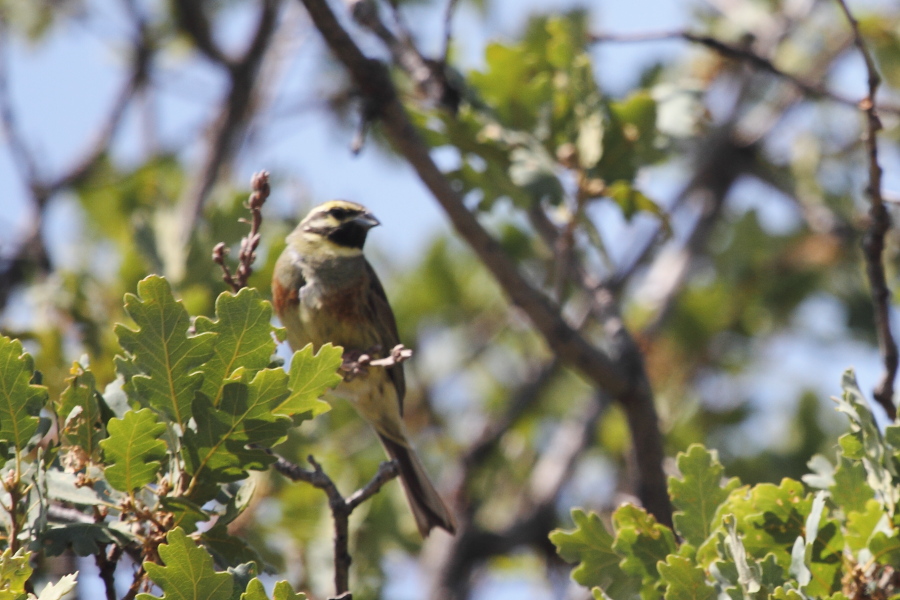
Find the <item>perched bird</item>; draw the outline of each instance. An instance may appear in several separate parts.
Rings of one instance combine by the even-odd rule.
[[[295,351],[312,342],[315,349],[328,342],[344,347],[345,353],[368,353],[377,348],[388,354],[399,342],[396,321],[381,283],[362,252],[369,229],[381,224],[364,206],[336,199],[314,208],[287,238],[287,246],[277,261],[272,282],[274,308],[287,332],[287,340]],[[360,415],[373,427],[390,457],[397,461],[401,480],[419,530],[424,537],[436,526],[451,532],[455,531],[454,519],[435,489],[409,442],[402,419],[405,384],[403,365],[399,363],[388,367],[371,367],[359,376],[346,380],[337,387],[335,394],[351,401]]]

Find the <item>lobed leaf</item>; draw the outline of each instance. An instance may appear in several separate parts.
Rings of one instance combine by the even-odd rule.
[[[709,537],[714,527],[714,520],[718,509],[740,484],[739,479],[733,478],[723,483],[724,467],[719,463],[716,451],[709,451],[697,443],[689,447],[687,451],[678,455],[677,464],[682,478],[670,477],[668,483],[672,503],[676,511],[673,516],[675,530],[689,543],[698,546]]]
[[[656,581],[659,576],[657,564],[676,550],[674,534],[669,528],[659,524],[653,516],[640,507],[626,504],[618,508],[613,514],[613,521],[616,527],[616,535],[612,549],[623,558],[620,564],[622,571],[640,578],[645,585]]]
[[[213,405],[218,405],[226,380],[240,367],[254,373],[267,367],[276,347],[272,334],[272,307],[255,288],[243,288],[236,295],[225,291],[217,298],[215,307],[216,321],[200,316],[195,321],[195,328],[198,333],[216,333],[212,356],[202,366],[203,380],[200,391],[213,401]]]
[[[274,587],[272,600],[306,600],[306,595],[302,593],[295,593],[287,581],[278,581]],[[241,595],[240,600],[269,600],[263,584],[258,578],[254,578],[248,584],[245,592]]]
[[[184,437],[186,469],[193,477],[192,487],[196,487],[203,480],[213,478],[217,482],[235,481],[247,476],[248,469],[262,470],[276,460],[264,450],[283,440],[292,424],[291,420],[275,413],[288,396],[288,376],[282,369],[265,369],[257,373],[249,383],[245,381],[248,374],[242,371],[237,374],[243,379],[229,381],[224,387],[219,407],[215,407],[206,395],[198,394],[194,402],[193,412],[199,426],[186,432]]]
[[[0,590],[9,594],[7,597],[11,600],[17,600],[25,597],[25,586],[33,571],[30,562],[30,553],[21,548],[14,554],[10,548],[6,548],[0,556]]]
[[[563,559],[578,564],[572,572],[572,579],[586,587],[601,587],[606,595],[615,600],[631,598],[640,587],[640,580],[622,571],[619,565],[622,557],[612,549],[614,540],[595,513],[588,514],[579,509],[573,509],[571,514],[576,528],[570,531],[556,530],[550,534],[550,540],[557,548],[558,552]]]
[[[715,600],[718,596],[715,588],[708,583],[705,571],[688,558],[670,554],[665,562],[659,561],[658,570],[662,579],[667,585],[664,596],[665,600]]]
[[[338,371],[342,363],[343,349],[339,346],[334,346],[329,343],[320,347],[318,352],[313,355],[313,348],[311,344],[294,353],[291,361],[289,379],[290,394],[272,410],[276,413],[287,416],[300,416],[311,418],[330,410],[332,406],[320,399],[323,394],[340,383],[342,378]]]
[[[853,371],[849,369],[843,373],[842,381],[843,395],[839,398],[833,398],[837,404],[837,410],[846,414],[850,421],[851,433],[843,435],[839,441],[845,456],[860,459],[866,471],[868,485],[881,499],[891,516],[900,501],[900,486],[896,485],[898,478],[898,468],[890,448],[886,445],[876,422],[858,385]]]
[[[233,594],[234,578],[230,573],[214,571],[212,557],[189,538],[181,528],[175,528],[166,535],[167,543],[159,546],[158,553],[165,566],[145,561],[143,565],[149,577],[163,591],[163,596],[159,597],[144,593],[138,595],[136,600],[230,600]]]
[[[164,424],[158,422],[155,413],[149,409],[145,408],[138,411],[129,411],[122,419],[114,418],[108,422],[109,438],[100,442],[107,464],[105,471],[107,482],[115,489],[126,492],[134,491],[154,481],[166,454],[166,444],[158,438],[167,429]]]
[[[24,351],[20,341],[0,336],[0,444],[10,444],[17,450],[25,449],[37,431],[40,420],[38,415],[47,401],[48,392],[45,386],[31,384],[35,371],[32,357]],[[0,465],[7,455],[5,449],[0,456]]]
[[[138,295],[126,294],[125,309],[139,328],[132,330],[118,323],[115,328],[120,344],[132,357],[133,366],[140,370],[142,374],[133,376],[126,386],[126,391],[138,398],[141,402],[162,412],[185,430],[191,417],[191,402],[203,383],[203,376],[198,370],[213,354],[216,334],[209,332],[188,336],[189,316],[182,303],[175,300],[168,282],[160,276],[149,276],[138,283]]]

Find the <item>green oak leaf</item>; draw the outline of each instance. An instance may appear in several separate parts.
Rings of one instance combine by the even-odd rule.
[[[842,381],[843,395],[839,398],[833,398],[837,405],[837,410],[846,414],[850,422],[850,433],[841,437],[839,441],[845,456],[852,458],[860,458],[867,473],[868,486],[876,493],[880,494],[891,515],[900,501],[900,487],[894,483],[898,478],[898,468],[890,448],[886,445],[865,398],[858,385],[853,370],[848,370],[843,373]]]
[[[95,460],[98,456],[99,443],[106,435],[95,385],[95,379],[91,371],[76,362],[71,370],[72,377],[67,380],[67,386],[61,395],[58,412],[62,425],[61,432],[64,446],[81,448],[89,459]]]
[[[675,530],[688,542],[697,546],[701,545],[712,533],[717,509],[740,484],[739,479],[733,478],[726,482],[722,480],[724,469],[719,462],[716,451],[709,451],[699,444],[693,444],[686,452],[678,454],[677,465],[682,478],[669,477],[668,485],[673,506],[677,509],[673,516]]]
[[[235,578],[228,572],[214,572],[212,557],[185,534],[181,528],[175,528],[166,535],[167,543],[159,546],[158,553],[166,566],[144,561],[144,566],[150,579],[161,589],[164,595],[160,597],[145,593],[139,594],[135,600],[231,600]]]
[[[120,324],[116,325],[115,330],[122,348],[131,355],[133,364],[142,374],[133,376],[125,388],[129,396],[138,398],[142,403],[163,412],[185,431],[191,416],[191,402],[203,383],[203,376],[198,370],[213,354],[216,334],[209,332],[188,336],[189,316],[182,303],[174,299],[169,283],[160,276],[149,276],[138,283],[138,295],[125,294],[125,309],[137,325],[138,329],[132,329]]]
[[[674,534],[669,528],[657,523],[655,518],[642,508],[627,504],[618,508],[612,516],[616,531],[616,538],[611,548],[618,554],[624,557],[620,564],[622,571],[641,578],[644,584],[658,580],[657,564],[676,550]]]
[[[889,522],[888,517],[880,503],[874,498],[867,501],[863,511],[851,511],[847,516],[845,537],[847,545],[854,554],[867,547],[870,538],[882,520]]]
[[[275,584],[272,600],[306,600],[306,595],[302,593],[296,593],[287,581],[280,581]],[[245,592],[241,595],[240,600],[270,600],[265,591],[264,585],[258,578],[254,578],[249,583]]]
[[[212,356],[201,367],[204,377],[200,390],[218,406],[222,390],[227,378],[238,368],[242,367],[254,373],[267,367],[276,348],[272,334],[273,328],[271,324],[272,312],[271,304],[263,299],[256,288],[243,288],[236,295],[225,291],[217,298],[215,307],[216,321],[202,316],[195,320],[195,328],[198,333],[212,332],[217,335]]]
[[[0,590],[9,595],[4,597],[13,600],[26,599],[25,586],[33,571],[30,562],[30,553],[21,548],[14,554],[10,548],[6,548],[0,556]]]
[[[714,600],[718,597],[715,588],[708,583],[705,571],[688,558],[670,554],[665,562],[659,561],[658,568],[660,575],[667,585],[664,596],[665,600]]]
[[[834,485],[829,488],[832,501],[846,513],[864,510],[868,501],[874,497],[873,491],[867,484],[867,471],[861,462],[849,459],[844,456],[840,456],[837,468],[834,474]]]
[[[15,449],[24,450],[38,429],[40,412],[48,399],[47,387],[31,384],[34,373],[34,363],[32,357],[24,351],[20,341],[0,336],[0,445],[11,444]],[[0,455],[0,465],[7,454],[4,450]]]
[[[804,533],[807,517],[810,511],[812,502],[802,483],[785,477],[779,486],[767,483],[759,484],[752,488],[749,498],[744,502],[739,502],[732,498],[730,504],[736,515],[746,549],[754,557],[763,557],[770,552],[774,553],[780,565],[787,570],[791,563],[791,550],[796,539]]]
[[[872,537],[869,543],[869,548],[872,554],[873,560],[884,565],[896,565],[900,564],[900,536],[895,532],[890,536],[882,531],[878,531]]]
[[[559,554],[564,560],[578,564],[572,572],[573,580],[586,587],[600,587],[611,598],[618,600],[632,597],[640,587],[640,580],[622,571],[619,565],[622,557],[612,549],[614,540],[601,521],[599,516],[594,513],[587,514],[579,509],[573,509],[571,514],[576,528],[570,531],[556,530],[550,534],[550,540],[557,548]]]
[[[331,410],[330,404],[319,399],[325,392],[341,382],[342,378],[338,371],[342,363],[343,350],[340,346],[324,345],[314,355],[312,345],[310,344],[295,353],[291,360],[289,380],[290,395],[274,408],[274,412],[287,416],[301,415],[310,418]]]
[[[282,442],[292,424],[290,419],[273,413],[288,395],[288,376],[282,369],[264,369],[256,374],[250,382],[246,381],[249,374],[241,369],[224,387],[220,404],[216,408],[204,394],[198,394],[194,402],[193,411],[199,426],[186,432],[184,437],[186,469],[194,478],[192,486],[198,485],[201,480],[214,477],[217,482],[234,481],[246,477],[248,469],[263,470],[276,459],[263,450]],[[258,446],[248,448],[250,444]]]
[[[134,491],[154,481],[162,460],[166,454],[166,444],[157,438],[166,430],[165,424],[158,422],[156,414],[152,410],[145,408],[138,411],[129,411],[122,419],[114,418],[107,423],[109,437],[100,442],[107,462],[105,473],[108,483],[115,489],[126,492]]]

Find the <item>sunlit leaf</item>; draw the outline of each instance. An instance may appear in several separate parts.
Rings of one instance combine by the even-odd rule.
[[[216,301],[216,321],[200,316],[194,321],[197,333],[213,332],[217,334],[212,355],[202,366],[203,382],[200,390],[218,406],[225,380],[238,368],[242,367],[253,373],[267,367],[276,347],[271,327],[272,309],[271,304],[263,299],[258,291],[252,288],[243,288],[236,294],[226,292],[219,295]]]
[[[121,491],[130,492],[155,481],[163,459],[166,454],[166,443],[158,439],[167,427],[158,421],[156,415],[147,408],[126,413],[123,419],[113,419],[108,422],[109,438],[100,442],[107,464],[105,471],[106,479],[112,487]]]
[[[673,505],[677,510],[672,518],[677,532],[688,542],[698,546],[706,540],[713,530],[716,513],[719,507],[740,484],[736,477],[723,482],[724,469],[718,460],[717,453],[695,444],[689,447],[687,451],[678,455],[677,464],[682,478],[669,477],[668,485]]]
[[[21,342],[0,335],[0,452],[0,465],[6,456],[5,446],[10,443],[14,449],[24,450],[38,429],[40,411],[47,401],[48,393],[46,387],[30,383],[35,371],[32,357],[24,352]]]
[[[212,557],[189,538],[181,528],[170,530],[166,537],[167,543],[160,545],[158,551],[164,565],[147,562],[143,564],[150,579],[162,590],[163,596],[159,597],[144,593],[138,595],[136,600],[152,600],[158,598],[165,600],[230,600],[233,592],[233,576],[226,572],[214,572]]]
[[[310,418],[328,411],[332,408],[328,403],[320,399],[323,394],[341,382],[342,378],[338,371],[342,363],[343,348],[329,344],[322,345],[317,353],[313,353],[312,345],[310,344],[293,354],[291,361],[289,379],[290,394],[272,410],[276,413],[287,416],[306,415]]]
[[[134,376],[126,386],[126,391],[131,388],[143,403],[165,413],[184,430],[191,416],[191,404],[204,379],[197,369],[210,358],[214,349],[215,333],[188,334],[189,316],[182,304],[174,299],[170,286],[165,279],[157,276],[150,276],[138,283],[138,295],[126,294],[125,310],[137,324],[138,329],[130,329],[121,324],[114,327],[121,346],[133,356],[134,364],[144,374]]]

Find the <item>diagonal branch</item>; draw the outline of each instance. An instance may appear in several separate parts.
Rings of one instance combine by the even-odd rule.
[[[207,146],[207,154],[198,176],[187,191],[182,202],[184,209],[182,236],[186,240],[195,227],[207,198],[221,172],[232,159],[237,151],[241,137],[247,128],[254,110],[257,93],[257,75],[278,23],[280,0],[263,0],[253,38],[244,54],[238,59],[223,58],[215,60],[226,67],[230,81],[229,90],[213,126]],[[204,37],[205,27],[185,28],[202,52],[209,56],[211,38]],[[183,1],[178,4],[186,5],[180,9],[193,15],[195,2]]]
[[[662,465],[662,442],[651,391],[640,361],[635,361],[632,353],[624,352],[614,357],[595,346],[565,321],[559,307],[526,280],[515,264],[467,208],[448,180],[432,159],[430,149],[414,126],[399,99],[385,66],[365,56],[340,23],[325,0],[301,0],[331,50],[345,66],[359,89],[375,105],[386,134],[395,148],[409,163],[443,209],[456,230],[467,242],[513,303],[525,312],[556,355],[566,364],[579,371],[599,388],[618,400],[629,414],[629,424],[640,428],[633,432],[635,450],[642,466],[651,469],[643,474],[638,493],[646,508],[664,523],[671,523],[671,512]]]
[[[867,126],[864,137],[869,167],[869,180],[867,192],[871,202],[869,213],[869,225],[864,237],[863,246],[868,278],[870,282],[877,338],[885,369],[881,379],[874,391],[874,397],[885,410],[891,420],[896,420],[897,412],[894,402],[894,383],[898,369],[898,348],[890,328],[890,291],[887,286],[883,258],[885,236],[891,225],[891,220],[882,195],[882,169],[878,160],[877,134],[882,128],[876,104],[876,96],[881,80],[873,59],[861,35],[858,24],[844,0],[837,0],[853,31],[854,41],[862,56],[866,65],[868,92],[866,98],[858,104],[865,113]]]
[[[756,69],[770,74],[791,83],[805,95],[815,99],[827,99],[837,103],[860,109],[860,102],[832,91],[820,84],[814,83],[779,68],[770,60],[745,47],[726,42],[708,35],[698,34],[683,30],[666,31],[629,34],[603,33],[592,34],[589,39],[594,43],[631,43],[672,40],[682,40],[708,48],[725,57],[747,63]],[[900,107],[882,107],[882,111],[900,114]]]

